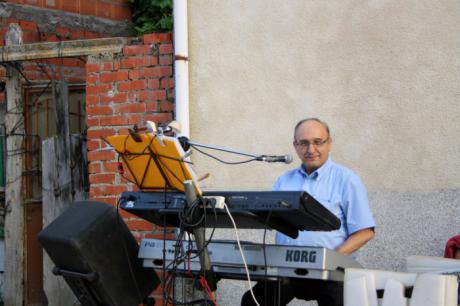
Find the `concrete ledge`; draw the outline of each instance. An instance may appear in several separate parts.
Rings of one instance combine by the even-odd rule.
[[[122,51],[123,46],[127,44],[128,38],[106,38],[86,40],[75,40],[56,42],[37,43],[13,45],[7,46],[0,48],[0,63],[29,60],[66,57],[91,55],[105,53],[118,53]]]

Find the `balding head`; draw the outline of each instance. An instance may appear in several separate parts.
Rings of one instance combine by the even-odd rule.
[[[332,142],[329,131],[328,125],[324,122],[316,118],[309,118],[302,120],[296,125],[294,133],[294,139],[293,143],[297,154],[302,161],[306,171],[310,173],[321,167],[328,159],[331,148]]]

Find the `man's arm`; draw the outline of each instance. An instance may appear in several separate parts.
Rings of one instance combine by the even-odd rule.
[[[344,255],[349,255],[351,254],[360,248],[373,238],[375,234],[373,228],[367,228],[358,231],[350,235],[347,240],[345,240],[343,244],[342,244],[336,248],[336,251]]]

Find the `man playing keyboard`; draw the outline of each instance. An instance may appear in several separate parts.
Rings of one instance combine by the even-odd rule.
[[[351,255],[374,237],[374,231],[375,223],[369,207],[366,189],[358,176],[349,169],[335,163],[329,157],[332,145],[332,140],[328,125],[324,122],[316,118],[302,119],[295,127],[293,144],[297,154],[302,162],[301,166],[285,173],[277,179],[273,186],[273,191],[306,191],[338,217],[342,223],[339,230],[328,232],[301,231],[296,239],[291,238],[281,233],[276,233],[276,243],[282,245],[293,245],[325,247],[345,255]],[[343,284],[339,282],[302,279],[277,281],[261,281],[254,286],[253,291],[259,305],[286,305],[294,298],[306,300],[316,300],[319,306],[343,306]],[[244,294],[242,301],[242,306],[256,305],[249,291]]]

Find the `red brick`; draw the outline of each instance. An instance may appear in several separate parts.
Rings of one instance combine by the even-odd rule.
[[[139,231],[151,231],[153,228],[153,224],[143,220],[128,220],[130,221],[126,221],[126,223],[130,230]]]
[[[90,174],[89,177],[90,184],[113,184],[115,179],[115,174],[113,173],[107,173],[103,174]]]
[[[103,118],[100,118],[100,125],[103,126],[107,126],[124,125],[139,124],[142,120],[140,119],[142,119],[141,115],[131,115],[125,116],[127,115],[123,116],[115,116]]]
[[[87,147],[88,151],[91,151],[100,149],[101,140],[97,139],[92,139],[94,140],[88,140],[87,143]]]
[[[143,69],[130,69],[129,72],[129,79],[134,80],[138,79],[143,78]]]
[[[67,12],[76,13],[78,12],[78,5],[77,1],[62,1],[62,10]]]
[[[136,103],[134,104],[124,104],[119,106],[118,111],[121,113],[144,113],[146,109],[146,105],[143,103]]]
[[[79,67],[84,68],[86,63],[85,61],[77,58],[64,58],[63,57],[62,62],[65,66],[74,67]]]
[[[113,98],[113,102],[118,103],[123,103],[127,101],[127,93],[119,93],[115,94]]]
[[[150,79],[149,78],[147,87],[150,89],[158,89],[160,87],[160,83],[159,79]]]
[[[28,43],[39,42],[40,41],[40,37],[38,33],[36,32],[32,32],[26,31],[28,32],[23,32],[23,41],[24,43]]]
[[[172,88],[174,83],[173,84],[172,78],[162,78],[160,82],[160,87],[162,88],[169,89],[167,88]]]
[[[88,167],[88,171],[90,174],[95,173],[100,173],[101,171],[101,163],[99,162],[93,162],[89,163]]]
[[[89,15],[96,16],[96,6],[94,3],[94,1],[80,0],[79,3],[80,1],[79,13],[83,15]]]
[[[175,104],[169,101],[161,101],[160,104],[160,111],[162,112],[166,112],[173,111],[175,107]]]
[[[70,39],[75,40],[84,39],[85,35],[85,32],[82,30],[74,30],[70,32],[71,36]],[[80,3],[87,2],[85,1],[80,1]],[[90,6],[94,7],[93,5]]]
[[[91,161],[96,161],[111,160],[115,158],[115,152],[113,151],[103,150],[105,151],[89,151],[88,154],[88,160]]]
[[[123,93],[118,93],[111,95],[101,95],[100,98],[100,102],[101,104],[110,103],[123,103],[127,101],[128,99],[127,97],[128,93],[126,92],[121,92]]]
[[[140,101],[149,101],[164,100],[166,97],[166,92],[163,90],[156,90],[152,91],[143,91],[139,93],[139,97]]]
[[[90,193],[90,197],[93,198],[97,196],[114,195],[118,196],[119,195],[123,192],[128,190],[126,185],[112,185],[100,186],[95,185],[97,186],[91,186]]]
[[[146,88],[146,81],[142,80],[137,80],[133,81],[123,82],[117,84],[117,87],[119,91],[124,91],[141,90]]]
[[[29,21],[22,20],[18,22],[23,32],[26,31],[37,31],[37,24],[33,22]]]
[[[152,51],[152,49],[150,45],[131,45],[127,46],[124,46],[123,49],[123,54],[126,55],[146,55],[151,53]]]
[[[152,58],[144,57],[128,57],[130,58],[125,58],[121,59],[120,65],[122,69],[130,68],[147,66],[151,65],[152,60],[150,59]]]
[[[60,38],[70,38],[70,30],[67,28],[61,27],[57,26],[59,27],[56,27],[56,34],[58,34]]]
[[[99,126],[99,119],[97,118],[87,118],[86,123],[88,127],[95,127]]]
[[[94,105],[98,103],[99,103],[99,96],[97,95],[91,95],[87,94],[86,97],[86,102],[87,106],[90,105]]]
[[[95,72],[99,72],[101,70],[101,66],[102,65],[98,64],[87,63],[86,65],[86,69],[87,73]]]
[[[107,92],[112,90],[113,88],[111,84],[101,84],[99,85],[87,86],[86,89],[87,94],[106,94]]]
[[[104,194],[111,195],[119,195],[123,192],[128,190],[127,186],[125,185],[110,185],[103,187]]]
[[[128,71],[118,71],[116,72],[111,72],[101,73],[99,77],[100,81],[103,83],[105,83],[117,81],[123,81],[128,79]]]
[[[115,130],[113,129],[109,129],[105,128],[107,129],[89,129],[87,132],[87,138],[89,139],[93,139],[97,138],[110,136],[115,134]]]
[[[172,41],[170,33],[163,33],[159,34],[147,34],[143,35],[143,40],[144,44],[158,43],[161,42],[170,42]]]
[[[103,2],[101,1],[97,1],[96,4],[96,16],[104,18],[110,19],[111,15],[111,5],[108,3]],[[93,4],[94,6],[94,2],[93,0]]]
[[[118,162],[105,162],[103,165],[103,172],[114,172],[112,173],[118,172]]]
[[[146,71],[148,69],[145,74],[146,76],[157,77],[165,77],[172,76],[172,67],[170,66],[157,66],[159,67],[147,68],[146,67]]]
[[[127,219],[138,218],[138,217],[123,210],[119,210],[119,213],[122,218],[126,220]]]
[[[86,110],[88,116],[110,115],[113,114],[113,108],[108,106],[94,106],[90,107],[87,107]]]
[[[157,114],[153,114],[145,115],[144,119],[145,121],[150,120],[150,121],[163,123],[168,122],[172,120],[172,114],[170,113],[155,113]]]
[[[103,63],[90,63],[86,64],[86,69],[87,73],[97,72],[108,71],[112,71],[113,69],[113,63],[111,62],[105,62]]]
[[[113,11],[112,18],[116,20],[131,20],[131,18],[132,14],[130,8],[126,6],[116,5],[112,5]]]
[[[159,102],[147,102],[145,103],[146,105],[146,112],[155,112],[159,110],[158,103]]]
[[[84,32],[85,36],[84,38],[87,39],[91,39],[100,38],[102,35],[98,33],[90,32],[86,31]]]
[[[171,44],[165,43],[167,44],[161,44],[159,47],[160,54],[169,54],[173,53],[173,45]]]
[[[88,75],[86,78],[86,83],[90,85],[95,85],[99,80],[99,79],[98,75]]]

